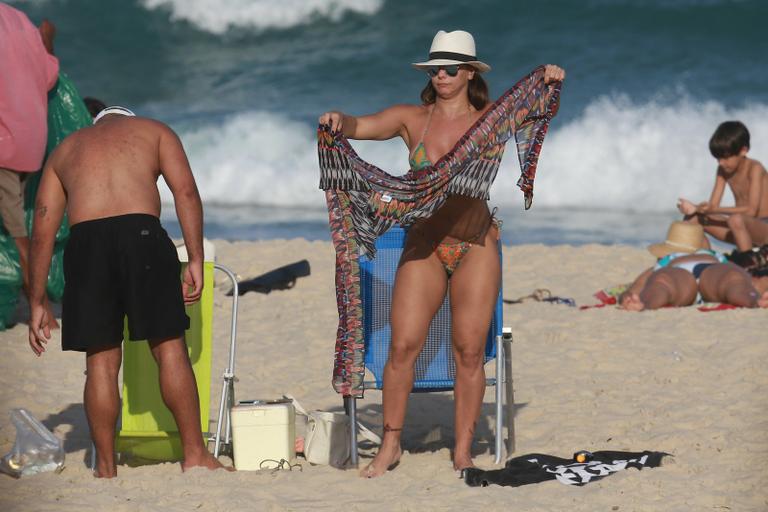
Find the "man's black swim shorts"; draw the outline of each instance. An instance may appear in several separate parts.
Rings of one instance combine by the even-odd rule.
[[[65,285],[62,316],[62,346],[64,350],[87,351],[88,349],[119,344],[123,338],[124,320],[127,315],[130,340],[159,339],[182,336],[190,324],[184,308],[180,278],[180,265],[175,247],[156,216],[144,214],[128,214],[81,222],[72,226],[64,255]]]

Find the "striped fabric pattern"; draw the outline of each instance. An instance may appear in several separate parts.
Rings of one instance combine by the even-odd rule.
[[[336,287],[339,316],[333,376],[333,389],[346,396],[361,396],[364,373],[363,311],[360,296],[360,272],[358,258],[361,253],[370,258],[375,257],[375,240],[395,223],[407,226],[419,219],[431,216],[450,195],[461,195],[487,200],[507,143],[514,135],[522,174],[517,184],[523,190],[526,210],[531,207],[537,162],[549,123],[559,108],[560,82],[543,84],[544,67],[540,66],[503,94],[461,138],[449,152],[432,165],[397,176],[389,174],[359,157],[343,134],[331,132],[326,124],[318,128],[318,154],[320,170],[320,188],[326,191],[330,230],[336,254]]]

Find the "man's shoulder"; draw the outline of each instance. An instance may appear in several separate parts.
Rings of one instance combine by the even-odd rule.
[[[141,124],[153,127],[157,129],[167,129],[168,127],[166,124],[160,121],[153,118],[140,116],[132,116],[130,117],[124,117],[123,120],[133,124]]]
[[[124,120],[141,129],[143,131],[149,130],[153,132],[157,135],[171,134],[175,134],[172,128],[163,122],[153,118],[136,116],[137,117],[129,117]]]
[[[78,140],[82,139],[83,135],[86,134],[90,126],[80,129],[68,135],[56,146],[51,154],[51,158],[56,156],[61,155],[69,151],[72,146],[77,143]]]

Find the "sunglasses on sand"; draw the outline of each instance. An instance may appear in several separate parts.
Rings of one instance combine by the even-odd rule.
[[[449,77],[456,77],[460,68],[456,63],[455,65],[431,66],[426,68],[427,74],[431,77],[436,77],[439,73],[440,70],[444,70]]]

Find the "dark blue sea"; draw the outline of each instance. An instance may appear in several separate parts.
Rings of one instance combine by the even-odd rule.
[[[323,195],[317,188],[318,174],[314,140],[317,115],[332,108],[359,115],[374,112],[394,103],[415,103],[427,77],[411,68],[409,63],[425,59],[435,31],[465,29],[475,34],[479,58],[494,67],[486,76],[495,97],[540,63],[557,63],[567,70],[560,113],[553,122],[540,159],[533,209],[524,212],[521,194],[514,184],[520,170],[509,152],[492,191],[492,204],[500,207],[506,243],[621,243],[640,245],[663,237],[677,198],[707,199],[714,180],[715,162],[706,149],[710,134],[721,121],[740,118],[752,130],[752,157],[768,162],[768,49],[761,20],[768,19],[768,2],[761,0],[476,0],[467,1],[423,0],[32,0],[11,2],[37,22],[47,17],[58,26],[56,50],[64,70],[83,94],[168,122],[181,135],[206,206],[206,237],[242,239],[292,238],[329,239]],[[407,155],[402,141],[355,143],[362,156],[391,172],[405,172]],[[178,235],[170,205],[163,212],[171,231]],[[163,199],[170,203],[170,193],[164,188]]]

